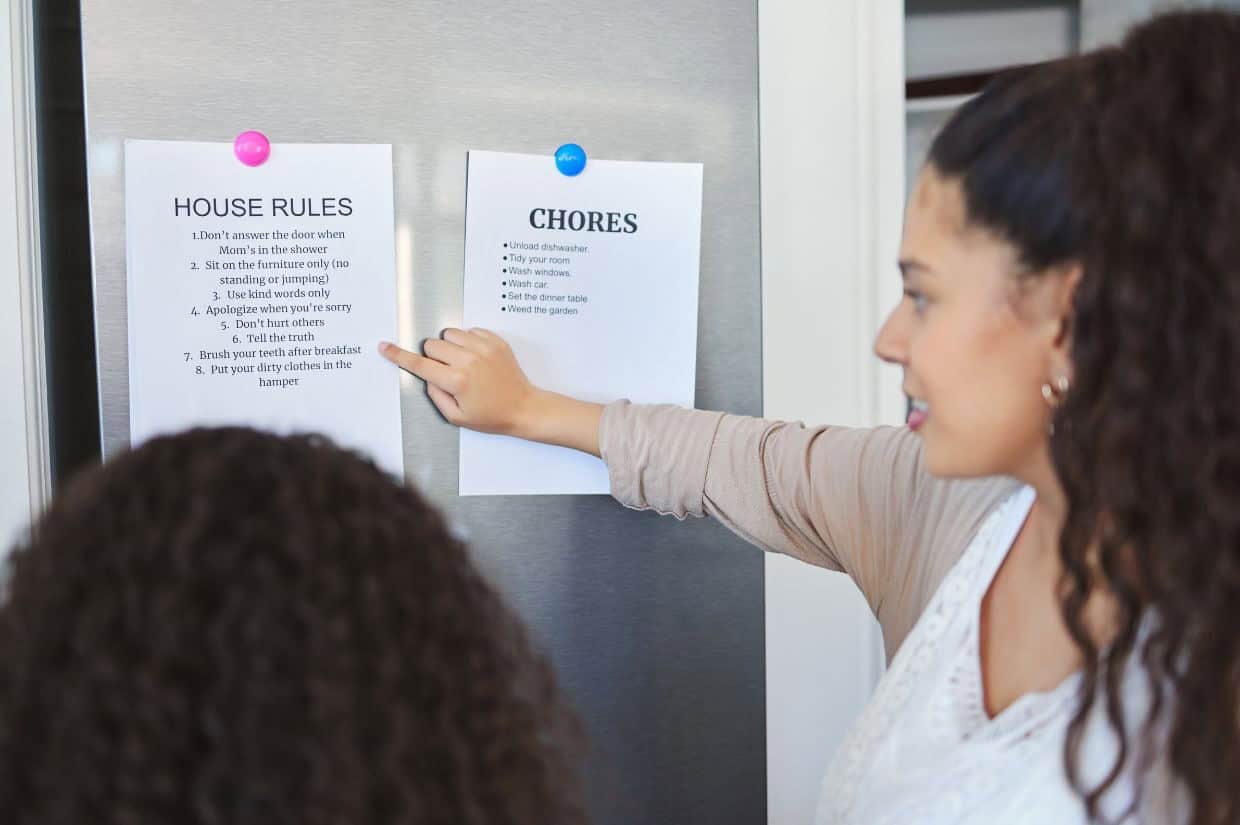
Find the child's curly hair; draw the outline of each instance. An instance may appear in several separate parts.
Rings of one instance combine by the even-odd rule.
[[[533,651],[521,624],[471,564],[464,549],[430,505],[365,460],[314,436],[282,437],[232,428],[194,431],[151,441],[74,481],[11,556],[6,597],[0,608],[0,807],[6,821],[23,825],[421,825],[582,823],[585,819],[575,761],[582,737],[545,659]]]

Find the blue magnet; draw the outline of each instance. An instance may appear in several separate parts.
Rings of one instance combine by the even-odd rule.
[[[576,176],[584,170],[587,160],[586,154],[583,148],[577,144],[569,143],[557,148],[555,155],[555,160],[557,168],[561,173],[567,176]]]

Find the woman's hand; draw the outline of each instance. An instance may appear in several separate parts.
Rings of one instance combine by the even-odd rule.
[[[476,328],[468,331],[450,328],[444,331],[442,339],[427,339],[422,356],[386,342],[379,345],[380,353],[390,361],[426,382],[429,397],[447,421],[456,425],[483,432],[502,434],[569,447],[599,456],[598,427],[603,407],[537,389],[529,382],[506,341],[490,331]]]
[[[511,435],[516,434],[523,411],[527,410],[536,391],[521,369],[507,343],[494,333],[479,329],[467,331],[449,328],[444,331],[442,339],[434,338],[424,341],[424,356],[385,342],[380,345],[380,353],[386,358],[426,382],[429,396],[439,411],[451,423],[478,431]]]

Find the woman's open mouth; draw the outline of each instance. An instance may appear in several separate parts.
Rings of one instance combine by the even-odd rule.
[[[915,431],[921,427],[927,419],[929,414],[929,408],[926,402],[916,399],[912,399],[911,406],[907,420],[907,424],[910,429]]]

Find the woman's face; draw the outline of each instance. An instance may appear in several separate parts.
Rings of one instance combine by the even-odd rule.
[[[989,232],[967,224],[963,191],[957,181],[944,178],[929,166],[922,170],[907,207],[900,259],[905,296],[888,317],[874,345],[879,358],[904,367],[904,391],[916,402],[909,423],[923,438],[928,472],[941,477],[976,477],[1000,474],[1026,478],[1046,455],[1050,408],[1042,394],[1042,385],[1066,373],[1057,295],[1045,293],[1063,278],[1038,278],[1021,293],[1015,275],[1021,267],[1014,247]]]

